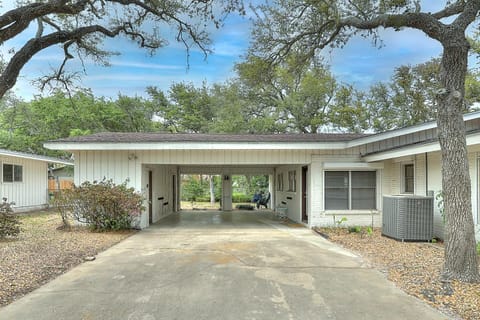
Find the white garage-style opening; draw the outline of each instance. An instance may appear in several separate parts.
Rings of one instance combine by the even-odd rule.
[[[242,135],[137,133],[101,133],[93,135],[56,140],[45,144],[48,148],[71,151],[75,158],[75,184],[106,178],[118,183],[128,181],[128,185],[133,187],[145,197],[145,211],[142,215],[140,225],[143,228],[180,209],[180,178],[182,174],[207,174],[222,176],[221,210],[228,211],[234,209],[232,205],[232,175],[268,175],[270,199],[268,207],[288,215],[291,220],[312,225],[313,212],[322,206],[322,161],[326,159],[347,158],[358,163],[360,160],[358,147],[345,151],[347,141],[364,136],[359,134],[301,134]]]

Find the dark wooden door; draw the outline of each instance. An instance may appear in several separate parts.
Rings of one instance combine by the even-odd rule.
[[[152,184],[153,180],[152,175],[152,171],[149,171],[148,184],[148,199],[149,217],[149,222],[150,224],[153,223],[153,208],[152,204],[153,200],[153,188]]]
[[[308,168],[309,167],[306,166],[302,167],[302,188],[301,192],[302,196],[302,221],[307,222],[308,222],[307,207],[307,200],[308,196],[307,189],[307,178]]]

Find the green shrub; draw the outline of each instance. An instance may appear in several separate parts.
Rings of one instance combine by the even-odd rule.
[[[183,188],[182,196],[182,200],[187,201],[191,201],[193,206],[193,203],[205,195],[205,190],[201,182],[193,178],[184,183]]]
[[[240,203],[251,202],[252,197],[243,193],[233,193],[232,198],[232,202],[236,203]]]
[[[87,182],[82,183],[81,185],[70,190],[64,190],[55,202],[62,216],[62,220],[65,227],[70,227],[72,220],[78,222],[88,224],[93,230],[115,230],[132,228],[136,224],[143,208],[143,197],[132,188],[127,187],[125,182],[119,185],[115,185],[112,181],[105,179],[99,182],[95,181],[93,183]]]
[[[348,219],[345,217],[340,218],[342,219],[336,220],[336,216],[334,214],[333,217],[334,224],[336,227],[340,227],[346,222],[347,222]]]
[[[348,232],[351,233],[360,233],[362,230],[363,229],[359,226],[350,226],[352,227],[348,227]]]
[[[0,238],[13,237],[17,236],[21,232],[20,226],[20,222],[17,217],[13,212],[12,206],[15,202],[8,203],[7,198],[3,198],[3,202],[0,205]]]

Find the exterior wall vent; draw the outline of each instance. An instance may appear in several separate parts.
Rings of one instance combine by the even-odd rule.
[[[382,234],[389,237],[399,240],[420,241],[429,241],[433,239],[434,201],[433,197],[409,196],[402,196],[383,196],[383,217]]]

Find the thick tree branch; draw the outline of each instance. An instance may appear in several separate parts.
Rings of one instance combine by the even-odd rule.
[[[74,44],[78,50],[80,59],[87,56],[106,64],[104,58],[111,53],[100,49],[103,37],[114,37],[120,33],[152,52],[166,44],[166,40],[158,33],[155,26],[152,30],[151,25],[171,27],[177,34],[176,40],[183,43],[188,53],[192,46],[198,46],[206,55],[210,52],[209,48],[210,40],[206,31],[207,21],[211,21],[218,27],[226,14],[235,10],[244,13],[242,0],[193,0],[189,1],[177,0],[162,1],[156,0],[46,0],[39,2],[26,4],[0,15],[0,46],[28,29],[31,22],[37,20],[38,24],[37,32],[12,58],[0,78],[0,97],[15,84],[20,71],[32,56],[47,47],[58,44]],[[67,49],[64,53],[65,59],[56,73],[51,78],[58,78],[59,73],[63,73],[66,61],[72,57]],[[217,18],[217,8],[222,8],[221,17]],[[203,25],[199,24],[197,18],[203,21]]]
[[[478,13],[480,9],[480,1],[478,0],[471,0],[466,3],[463,9],[463,11],[455,20],[451,25],[456,29],[463,32],[464,33],[467,28],[477,17]]]
[[[405,27],[417,29],[422,31],[430,37],[434,39],[440,40],[444,31],[445,25],[436,19],[430,14],[426,13],[415,13],[394,14],[383,14],[368,20],[362,20],[356,17],[348,17],[340,20],[338,24],[338,28],[351,27],[362,30],[371,30],[379,28],[379,27],[399,29]]]
[[[70,1],[62,0],[58,0],[54,1],[50,1],[46,3],[32,3],[9,11],[0,16],[0,45],[5,41],[14,37],[26,29],[30,23],[32,21],[43,16],[50,14],[77,14],[84,10],[87,0],[79,1],[73,4],[66,4]]]
[[[21,69],[30,60],[32,56],[44,49],[53,45],[70,41],[77,41],[90,34],[98,32],[109,37],[115,37],[125,28],[121,27],[111,30],[107,29],[99,25],[93,25],[95,26],[82,27],[70,32],[65,31],[57,32],[44,36],[38,38],[34,38],[28,41],[11,59],[0,77],[0,97],[4,95],[6,91],[14,86]]]
[[[453,4],[447,7],[446,7],[439,11],[432,14],[433,17],[438,20],[456,15],[462,13],[465,7],[465,1],[461,0],[459,0]]]

